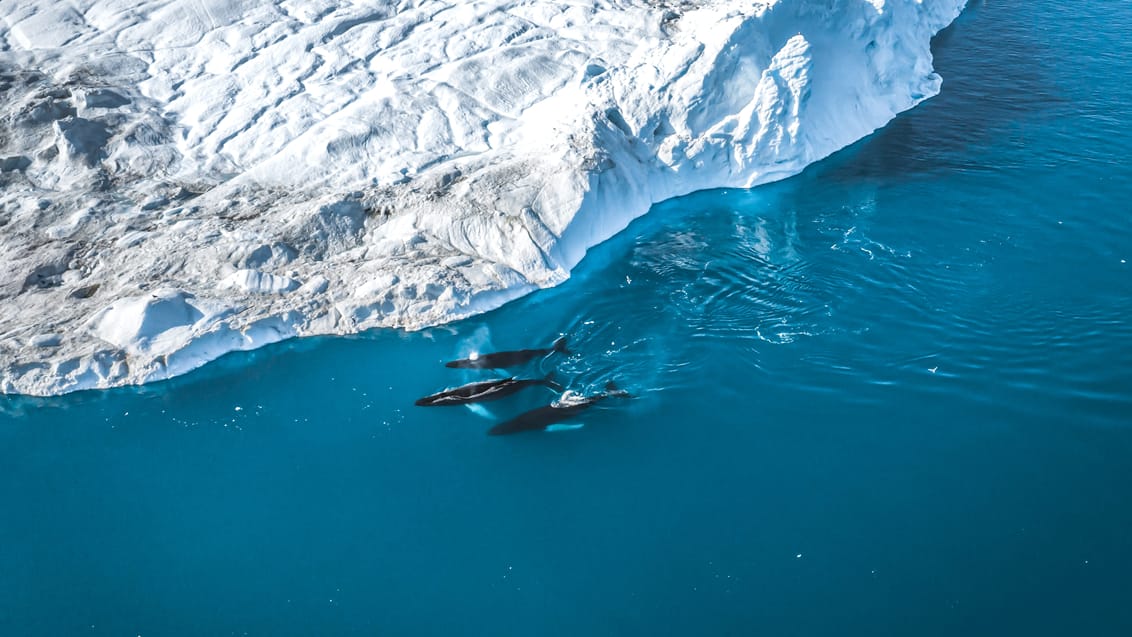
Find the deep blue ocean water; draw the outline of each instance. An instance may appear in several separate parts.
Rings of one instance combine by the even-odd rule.
[[[0,398],[0,635],[1132,635],[1132,39],[1132,5],[1124,2],[978,1],[934,43],[944,92],[873,136],[785,182],[749,191],[711,191],[661,204],[614,240],[592,251],[569,282],[472,320],[428,331],[295,341],[227,358],[171,383],[50,399]],[[635,398],[607,401],[583,415],[576,431],[487,437],[492,422],[555,398],[547,389],[532,389],[480,411],[413,407],[414,398],[487,374],[445,369],[441,362],[472,351],[546,345],[568,333],[575,357],[551,357],[523,373],[550,371],[576,391],[591,393],[613,378]]]

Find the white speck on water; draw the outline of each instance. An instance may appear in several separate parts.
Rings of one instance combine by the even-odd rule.
[[[800,559],[802,556],[802,554],[800,553],[795,556],[797,558],[795,559]]]
[[[243,408],[240,406],[235,406],[234,409],[234,411],[238,411],[236,412],[242,411]]]
[[[938,366],[934,366],[936,367],[929,368],[928,371],[933,374],[934,374],[937,372],[938,368]]]

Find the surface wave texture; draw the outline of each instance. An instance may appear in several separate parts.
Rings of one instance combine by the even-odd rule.
[[[352,333],[376,327],[422,328],[483,312],[537,288],[560,284],[589,248],[617,233],[656,202],[709,187],[748,187],[783,178],[882,127],[898,113],[939,92],[941,80],[931,69],[930,38],[959,15],[965,0],[598,1],[571,4],[538,0],[352,2],[112,0],[79,2],[11,0],[0,7],[0,318],[0,391],[41,395],[154,381],[186,372],[230,351],[249,349],[294,336]]]

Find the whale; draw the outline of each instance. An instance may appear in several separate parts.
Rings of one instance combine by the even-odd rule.
[[[567,337],[559,337],[549,348],[517,350],[475,355],[465,359],[455,360],[447,362],[445,366],[449,368],[478,369],[490,369],[514,367],[524,364],[533,359],[547,356],[556,352],[568,355],[573,354],[566,347]]]
[[[606,387],[606,391],[567,402],[563,400],[525,412],[511,419],[496,425],[489,429],[487,434],[493,436],[514,434],[529,431],[546,431],[562,422],[575,416],[609,397],[629,398],[630,394],[626,391],[618,389],[614,383],[610,382]]]
[[[415,400],[415,406],[452,406],[496,400],[513,394],[527,387],[536,386],[546,386],[557,391],[562,391],[562,387],[553,380],[555,372],[551,372],[542,379],[519,379],[515,377],[475,382],[443,391]]]

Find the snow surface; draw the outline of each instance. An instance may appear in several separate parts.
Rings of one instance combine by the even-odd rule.
[[[43,395],[157,380],[186,372],[229,351],[252,348],[293,336],[352,332],[381,326],[419,328],[483,312],[534,289],[561,283],[590,247],[616,234],[655,202],[709,187],[748,187],[785,177],[868,134],[939,90],[941,81],[931,68],[930,38],[956,17],[966,0],[477,0],[301,0],[4,0],[0,13],[0,391]]]

